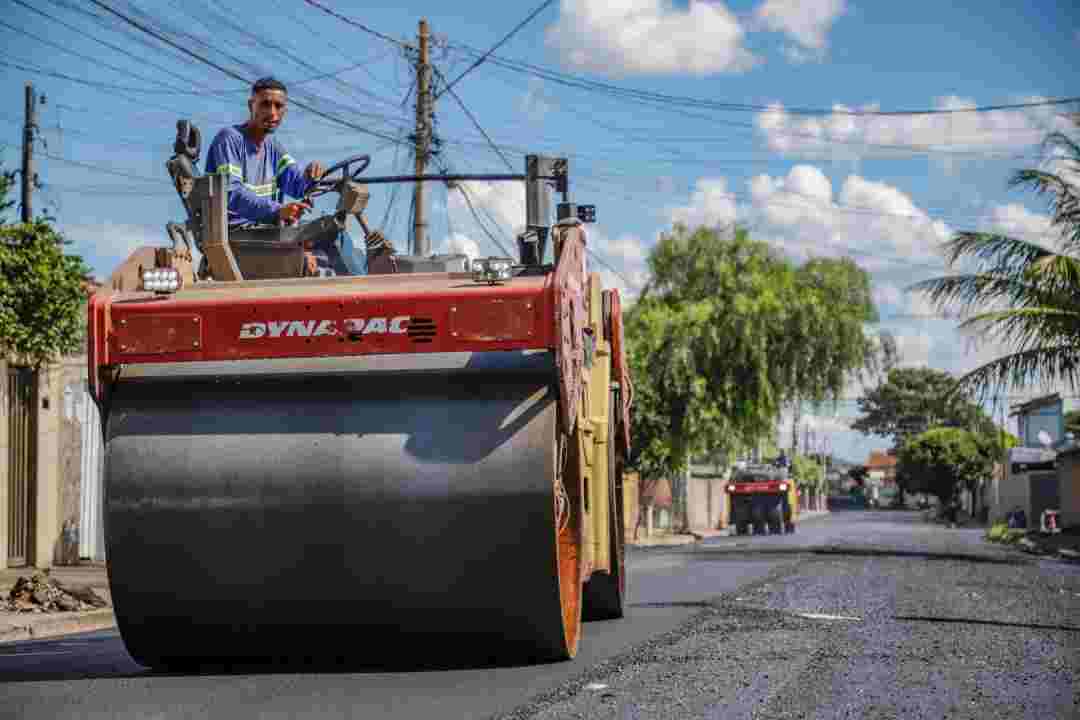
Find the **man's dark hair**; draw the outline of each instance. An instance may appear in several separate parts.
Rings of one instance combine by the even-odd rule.
[[[251,94],[255,95],[264,90],[279,90],[287,95],[287,90],[285,85],[278,80],[272,77],[266,77],[257,80],[252,87]]]

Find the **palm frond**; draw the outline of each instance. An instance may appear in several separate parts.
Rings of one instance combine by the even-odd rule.
[[[1056,150],[1060,150],[1064,151],[1064,159],[1076,162],[1080,162],[1080,144],[1061,131],[1055,131],[1048,134],[1041,143],[1041,154],[1049,154]],[[1080,128],[1080,118],[1074,118],[1074,123]]]
[[[958,326],[959,330],[989,337],[1017,350],[1022,350],[1050,343],[1060,343],[1069,344],[1080,343],[1080,308],[1030,307],[980,313],[966,320]]]
[[[1056,381],[1065,381],[1072,392],[1076,390],[1080,377],[1080,347],[1075,344],[1060,344],[1028,349],[1003,356],[972,370],[960,379],[958,387],[973,394],[980,402],[986,400],[989,395],[1014,389],[1040,385],[1047,386]]]
[[[976,260],[976,267],[985,270],[1004,270],[1029,265],[1053,253],[1053,251],[1033,242],[1000,234],[979,232],[960,232],[944,243],[943,248],[948,264],[953,265],[963,258],[970,258]]]
[[[1035,261],[1025,271],[1028,279],[1038,285],[1041,289],[1056,293],[1060,292],[1070,295],[1080,295],[1080,258],[1057,253],[1052,253]]]
[[[1025,169],[1016,172],[1010,180],[1010,186],[1030,188],[1039,194],[1049,196],[1048,204],[1052,213],[1051,226],[1060,232],[1064,248],[1080,248],[1080,195],[1077,187],[1060,175],[1038,169]]]
[[[961,274],[927,279],[908,286],[906,291],[921,293],[927,296],[930,302],[942,309],[953,303],[960,305],[960,313],[983,310],[991,303],[1002,303],[1026,306],[1056,305],[1054,294],[1023,278],[987,272],[983,273]]]

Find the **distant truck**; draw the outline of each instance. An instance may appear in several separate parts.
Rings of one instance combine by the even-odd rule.
[[[729,496],[728,511],[728,523],[737,535],[794,533],[798,515],[798,494],[795,482],[790,478],[787,468],[774,465],[753,465],[735,470],[732,480],[725,488]]]

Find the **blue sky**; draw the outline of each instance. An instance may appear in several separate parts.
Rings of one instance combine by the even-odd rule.
[[[969,348],[950,320],[936,319],[923,301],[902,291],[909,283],[941,272],[940,242],[958,229],[1000,229],[1047,242],[1045,208],[1029,194],[1007,189],[1009,172],[1044,162],[1037,141],[1062,120],[1049,108],[1001,112],[884,116],[849,111],[964,108],[1080,95],[1080,10],[1068,2],[855,3],[844,0],[756,0],[752,2],[668,2],[664,0],[562,0],[545,9],[497,52],[497,57],[532,64],[569,80],[605,83],[619,90],[572,87],[488,61],[470,73],[454,90],[518,171],[522,150],[569,155],[575,200],[598,204],[599,221],[590,237],[600,271],[630,296],[646,278],[644,260],[657,235],[675,221],[712,224],[743,223],[799,260],[816,255],[851,255],[872,272],[883,323],[900,341],[903,362],[961,372],[995,355],[993,345]],[[30,80],[47,98],[40,115],[38,208],[47,207],[98,275],[104,278],[134,247],[164,242],[163,225],[183,213],[164,172],[177,117],[193,116],[208,138],[223,124],[245,120],[247,84],[185,57],[82,0],[6,0],[0,31],[6,50],[0,70],[0,89],[10,100],[0,112],[1,157],[8,168],[18,163],[23,85]],[[297,0],[229,3],[104,0],[106,4],[248,78],[271,73],[289,83],[292,97],[391,140],[405,138],[412,123],[409,63],[400,47]],[[419,17],[427,17],[438,40],[432,57],[444,77],[453,78],[526,16],[537,3],[318,2],[384,36],[412,42]],[[376,156],[371,172],[407,171],[408,149],[319,118],[293,105],[280,138],[302,162],[368,151]],[[508,170],[449,93],[436,106],[437,131],[445,141],[440,162],[459,172],[503,172]],[[457,194],[434,190],[433,244],[488,254],[497,252]],[[839,405],[809,418],[836,453],[854,460],[882,444],[847,430],[860,390],[854,385]],[[511,186],[474,185],[471,197],[506,238],[522,217],[522,194]],[[635,101],[629,89],[759,108],[733,109]],[[409,203],[406,195],[386,217],[391,238],[403,239]],[[375,192],[368,215],[382,222],[390,198]],[[838,113],[808,116],[787,111],[792,108],[839,109]],[[30,70],[67,75],[83,84]]]

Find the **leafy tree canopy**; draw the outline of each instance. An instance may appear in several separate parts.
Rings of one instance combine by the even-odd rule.
[[[84,336],[84,307],[86,298],[84,282],[88,269],[80,257],[63,254],[63,238],[45,221],[39,220],[31,223],[0,226],[0,353],[12,356],[37,367],[63,354],[81,350]]]
[[[936,426],[949,425],[974,430],[981,434],[994,434],[996,427],[990,418],[964,394],[958,392],[958,382],[950,373],[930,368],[895,368],[889,371],[885,381],[867,392],[857,401],[861,415],[851,427],[865,434],[892,438],[897,448],[906,439]]]
[[[950,500],[957,488],[974,488],[979,479],[988,476],[992,467],[992,459],[985,454],[976,434],[962,428],[935,428],[912,438],[903,444],[898,453],[898,471],[907,478],[907,491],[912,492],[924,492],[934,495],[944,502]]]
[[[824,468],[815,459],[804,455],[800,455],[795,457],[792,463],[791,476],[803,489],[821,491],[824,487],[825,483]]]
[[[898,451],[898,475],[903,477],[906,490],[910,492],[921,492],[934,495],[944,502],[949,500],[957,489],[973,490],[980,479],[989,477],[1003,445],[1007,448],[1016,446],[1018,442],[1016,437],[1004,432],[1000,438],[960,428],[942,427],[932,429],[907,440]]]
[[[6,222],[6,215],[9,210],[15,206],[15,200],[9,198],[15,186],[16,172],[3,170],[2,165],[0,165],[0,226]]]
[[[820,398],[841,393],[847,376],[865,366],[876,347],[864,332],[864,324],[876,318],[866,273],[849,260],[813,260],[798,268],[766,243],[752,240],[744,228],[729,232],[703,227],[692,231],[678,224],[670,233],[664,233],[648,258],[652,279],[639,300],[626,314],[630,362],[635,375],[634,462],[644,477],[653,472],[670,477],[682,473],[691,454],[752,445],[760,438],[772,435],[782,404],[796,397]]]
[[[1065,430],[1072,433],[1078,437],[1080,437],[1080,410],[1074,410],[1066,413],[1064,417]]]

